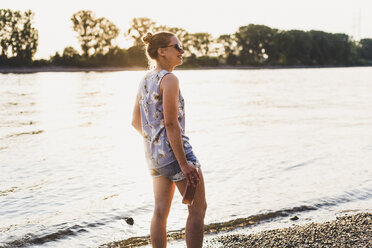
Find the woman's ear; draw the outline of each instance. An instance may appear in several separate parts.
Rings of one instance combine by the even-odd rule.
[[[159,56],[165,56],[165,52],[164,48],[158,48],[157,51]]]

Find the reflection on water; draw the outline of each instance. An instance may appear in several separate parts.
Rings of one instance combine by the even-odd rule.
[[[313,219],[320,219],[330,213],[356,208],[361,209],[370,207],[372,202],[372,174],[370,166],[372,159],[372,121],[370,83],[371,68],[339,68],[333,69],[235,70],[176,71],[186,103],[186,129],[205,174],[208,207],[206,222],[211,229],[226,226],[233,229],[237,219],[250,221],[257,216],[275,218],[287,213],[301,212],[305,215],[311,210]],[[0,76],[0,217],[0,245],[27,246],[33,245],[59,247],[73,246],[90,247],[134,237],[140,239],[148,234],[153,205],[152,184],[144,159],[142,139],[130,125],[135,96],[143,71],[128,72],[4,74]],[[188,209],[181,203],[181,198],[176,192],[168,223],[169,229],[178,233],[184,226]],[[126,221],[131,216],[135,225],[128,225]]]
[[[6,138],[7,138],[23,135],[30,135],[39,134],[43,132],[43,130],[36,130],[38,131],[25,132],[13,134],[8,135]]]

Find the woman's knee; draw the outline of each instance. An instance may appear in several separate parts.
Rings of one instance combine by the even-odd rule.
[[[168,218],[169,212],[170,209],[167,207],[157,206],[159,207],[155,207],[153,214],[155,217],[161,219],[166,220]]]
[[[204,202],[197,205],[191,205],[189,208],[189,215],[191,215],[200,218],[204,218],[206,213],[207,208],[207,204],[204,200]]]

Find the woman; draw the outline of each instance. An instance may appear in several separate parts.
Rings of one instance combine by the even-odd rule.
[[[150,234],[152,247],[166,247],[167,242],[166,227],[167,219],[176,185],[181,195],[185,192],[186,187],[194,187],[195,193],[193,203],[188,206],[188,216],[186,226],[186,241],[187,247],[202,247],[203,240],[204,218],[207,206],[206,202],[203,176],[198,160],[194,155],[188,138],[185,134],[184,100],[179,89],[179,80],[172,72],[175,67],[182,64],[182,56],[184,51],[178,39],[173,33],[165,32],[160,32],[153,34],[149,33],[143,38],[149,60],[156,62],[155,69],[149,71],[141,81],[134,108],[132,124],[144,138],[146,159],[153,179],[153,184],[155,207],[151,223]]]

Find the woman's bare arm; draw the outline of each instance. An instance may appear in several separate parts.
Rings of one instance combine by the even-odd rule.
[[[188,164],[184,150],[182,141],[181,130],[178,121],[178,109],[179,87],[179,82],[177,78],[174,74],[168,74],[162,78],[160,88],[160,92],[162,95],[163,101],[163,105],[164,123],[169,141],[176,158],[189,184],[196,186],[199,179],[199,176],[196,169],[192,166]]]

